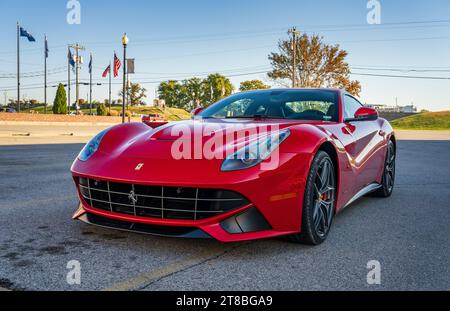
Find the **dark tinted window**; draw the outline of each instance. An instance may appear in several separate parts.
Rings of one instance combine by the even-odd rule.
[[[240,93],[229,97],[222,100],[203,111],[200,116],[206,118],[216,118],[220,119],[227,118],[249,118],[259,116],[269,118],[304,120],[337,121],[339,112],[338,109],[338,92],[322,90],[271,90],[269,91],[260,91]]]
[[[356,111],[362,107],[364,106],[358,101],[354,98],[348,95],[345,95],[344,100],[344,117],[345,119],[349,119],[354,118]]]

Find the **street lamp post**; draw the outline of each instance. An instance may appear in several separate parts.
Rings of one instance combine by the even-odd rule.
[[[124,48],[123,63],[123,91],[122,110],[122,122],[124,125],[125,121],[125,114],[126,96],[126,71],[127,73],[126,66],[127,68],[126,59],[126,49],[129,41],[127,36],[126,33],[125,33],[122,38],[122,43]]]

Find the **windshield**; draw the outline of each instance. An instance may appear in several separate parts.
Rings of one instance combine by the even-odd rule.
[[[202,112],[200,116],[204,118],[224,119],[241,118],[259,118],[282,119],[304,120],[325,121],[338,121],[338,93],[333,91],[321,90],[270,90],[268,91],[257,91],[241,93],[226,98],[211,106]]]

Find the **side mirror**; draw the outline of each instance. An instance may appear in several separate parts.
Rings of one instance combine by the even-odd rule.
[[[363,107],[357,110],[353,119],[348,119],[344,121],[348,122],[365,121],[374,121],[378,119],[379,117],[378,111],[372,108],[367,107]]]
[[[195,117],[201,113],[204,109],[205,108],[200,107],[198,108],[197,108],[191,111],[191,116],[194,117]]]

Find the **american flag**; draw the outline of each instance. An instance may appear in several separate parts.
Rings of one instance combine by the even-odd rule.
[[[119,73],[119,69],[121,68],[121,64],[120,60],[117,56],[115,52],[114,57],[114,77],[118,77]]]
[[[107,77],[107,76],[110,72],[111,68],[111,65],[109,65],[105,70],[102,75],[103,78]]]

